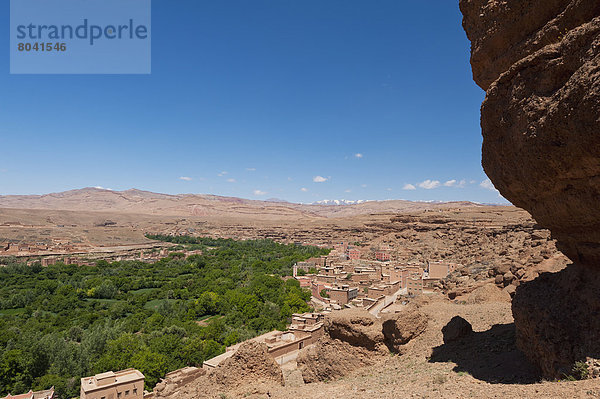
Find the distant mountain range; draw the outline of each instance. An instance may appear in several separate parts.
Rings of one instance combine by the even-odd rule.
[[[312,205],[349,205],[360,204],[366,202],[370,202],[366,200],[344,200],[346,199],[338,200],[330,200],[326,199],[326,200],[317,201],[312,203]]]
[[[133,189],[122,191],[116,191],[99,188],[86,188],[42,195],[16,195],[0,196],[0,208],[83,211],[180,216],[228,216],[242,218],[262,217],[279,219],[283,217],[297,218],[302,217],[316,218],[323,217],[341,217],[364,214],[387,213],[400,213],[430,209],[443,209],[482,206],[471,202],[449,202],[445,203],[429,202],[415,202],[403,200],[369,201],[325,200],[312,204],[296,204],[277,199],[262,201],[202,194],[183,194],[171,195]]]

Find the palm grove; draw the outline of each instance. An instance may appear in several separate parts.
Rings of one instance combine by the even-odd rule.
[[[277,244],[269,240],[238,241],[206,238],[151,236],[150,238],[173,242],[181,248],[202,249],[202,255],[194,255],[187,258],[176,252],[155,263],[128,261],[109,263],[101,260],[94,266],[81,266],[58,264],[42,268],[39,264],[27,266],[7,257],[0,269],[0,395],[24,392],[30,389],[45,389],[54,385],[60,397],[78,396],[80,377],[110,370],[118,370],[133,367],[145,373],[147,389],[152,388],[165,373],[186,366],[201,365],[203,361],[224,352],[225,347],[274,329],[284,329],[292,313],[309,311],[310,292],[300,288],[297,280],[280,278],[290,275],[293,263],[315,256],[326,254],[326,250],[313,247]]]

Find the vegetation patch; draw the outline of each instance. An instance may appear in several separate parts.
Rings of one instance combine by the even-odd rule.
[[[293,263],[328,253],[321,248],[279,244],[269,240],[239,241],[207,238],[150,236],[150,238],[178,243],[184,250],[201,249],[203,255],[171,256],[154,263],[135,261],[108,262],[100,260],[94,267],[59,264],[43,267],[39,263],[29,266],[20,263],[14,258],[3,258],[4,267],[0,267],[0,397],[16,392],[44,389],[54,386],[60,398],[79,396],[79,378],[110,370],[115,371],[131,367],[139,369],[146,377],[146,389],[151,389],[167,372],[187,366],[200,366],[203,361],[224,352],[225,347],[275,329],[284,329],[292,313],[309,311],[310,291],[301,288],[295,279],[281,279],[291,274]]]

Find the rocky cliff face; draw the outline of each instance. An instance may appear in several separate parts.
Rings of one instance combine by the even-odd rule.
[[[482,106],[483,160],[484,169],[502,195],[518,206],[528,210],[541,225],[550,229],[558,247],[577,265],[557,274],[522,285],[517,291],[513,306],[519,346],[551,377],[558,377],[575,361],[600,352],[600,344],[583,336],[598,336],[600,331],[588,321],[595,318],[600,298],[584,298],[582,293],[592,293],[585,286],[593,283],[588,274],[600,264],[600,2],[596,0],[460,0],[460,6],[464,16],[463,25],[472,44],[471,62],[475,81],[486,91],[486,98]],[[561,305],[569,301],[580,304],[577,312]],[[571,318],[561,313],[569,310]]]
[[[551,230],[561,250],[574,261],[598,264],[600,260],[600,144],[599,136],[600,92],[600,3],[596,0],[558,0],[516,1],[464,0],[460,2],[464,17],[464,26],[472,43],[472,63],[474,79],[488,93],[482,107],[483,163],[486,172],[503,195],[517,205],[528,210],[539,223]]]

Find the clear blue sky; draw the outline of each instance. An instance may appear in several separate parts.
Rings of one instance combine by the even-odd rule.
[[[121,190],[131,188],[170,193],[207,193],[257,199],[278,198],[296,202],[309,202],[325,199],[381,199],[502,201],[497,192],[483,182],[487,179],[481,167],[481,138],[478,113],[484,94],[471,80],[468,42],[462,29],[458,1],[338,0],[152,0],[152,75],[9,75],[9,29],[0,31],[0,40],[5,51],[0,52],[0,194],[38,194],[92,186]],[[9,26],[8,0],[0,8],[0,26]]]

